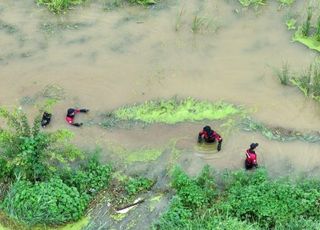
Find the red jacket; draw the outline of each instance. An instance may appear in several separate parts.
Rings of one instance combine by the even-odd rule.
[[[68,113],[65,119],[66,119],[66,120],[69,124],[73,124],[74,120],[75,114],[80,113],[80,110],[78,109],[70,109],[69,108]]]
[[[247,156],[246,160],[248,163],[252,165],[256,165],[257,163],[257,156],[255,152],[256,151],[250,150],[252,149],[248,149],[247,151],[246,149],[246,158]]]
[[[199,134],[199,138],[200,137],[206,140],[207,141],[214,141],[214,140],[218,142],[221,141],[222,141],[222,137],[219,134],[212,130],[211,135],[209,135],[206,131],[202,130]]]

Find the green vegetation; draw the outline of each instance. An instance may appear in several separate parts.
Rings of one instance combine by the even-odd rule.
[[[278,0],[278,2],[279,2],[281,6],[290,6],[296,1],[294,0]]]
[[[76,188],[67,186],[61,179],[53,179],[53,178],[46,182],[41,182],[33,184],[28,181],[17,181],[11,188],[3,202],[2,207],[5,212],[19,221],[30,225],[41,224],[59,224],[74,220],[78,220],[83,215],[86,208],[89,197],[79,193]]]
[[[68,163],[69,160],[73,160],[81,155],[80,151],[68,143],[73,134],[65,130],[61,130],[51,133],[47,133],[40,130],[40,117],[36,118],[32,127],[30,126],[26,115],[21,110],[17,109],[11,113],[7,109],[0,108],[0,118],[3,118],[7,123],[7,129],[0,129],[0,147],[1,151],[0,162],[1,172],[0,179],[8,181],[14,180],[18,178],[34,182],[39,181],[44,181],[50,177],[58,168]]]
[[[315,25],[312,25],[312,21],[313,11],[311,7],[310,6],[307,10],[307,15],[306,20],[301,24],[303,25],[299,26],[293,37],[293,40],[301,43],[305,45],[309,48],[320,52],[320,15],[317,19]]]
[[[251,7],[249,6],[257,7],[265,4],[266,2],[266,0],[239,0],[240,4],[245,7]]]
[[[79,168],[71,168],[71,162],[75,160],[80,160],[84,153],[68,142],[72,136],[70,132],[61,130],[50,133],[40,130],[40,122],[39,117],[36,117],[31,127],[25,113],[18,109],[11,112],[1,107],[0,112],[0,116],[6,123],[6,128],[0,128],[0,148],[1,152],[0,167],[1,202],[0,207],[7,215],[21,223],[29,226],[38,225],[43,225],[62,224],[71,221],[79,220],[83,215],[90,201],[97,192],[108,187],[112,172],[110,165],[101,165],[95,157],[85,159]]]
[[[304,93],[304,95],[312,98],[318,101],[320,101],[320,60],[316,59],[310,66],[308,70],[302,73],[300,77],[291,77],[290,82]]]
[[[251,119],[247,118],[242,121],[241,125],[243,130],[253,132],[258,132],[270,140],[274,140],[283,142],[288,141],[292,141],[297,140],[311,143],[320,142],[320,136],[318,132],[310,133],[304,133],[297,131],[280,127],[271,127],[259,122],[257,122]]]
[[[279,79],[281,84],[283,85],[287,85],[289,84],[290,76],[288,63],[284,63],[281,70],[276,70],[276,74]]]
[[[60,13],[63,12],[72,6],[78,5],[84,2],[86,0],[36,0],[38,5],[45,5],[50,10],[56,13]]]
[[[144,103],[131,106],[125,106],[105,115],[105,117],[101,123],[102,127],[112,127],[118,125],[122,122],[141,123],[147,124],[158,123],[175,124],[175,123],[191,121],[214,120],[224,119],[231,116],[240,115],[244,113],[243,109],[237,107],[231,104],[220,102],[214,103],[206,101],[199,101],[192,98],[188,98],[180,100],[176,98],[166,100],[148,101]]]
[[[264,169],[259,169],[252,173],[248,173],[244,171],[240,171],[229,173],[219,177],[219,188],[215,181],[215,177],[208,167],[205,167],[200,175],[195,178],[191,178],[184,173],[180,168],[176,168],[172,177],[172,187],[176,190],[176,194],[171,201],[170,207],[154,225],[154,229],[306,229],[317,229],[320,227],[319,218],[320,214],[318,201],[320,197],[320,190],[319,181],[305,180],[292,182],[287,179],[271,180]]]

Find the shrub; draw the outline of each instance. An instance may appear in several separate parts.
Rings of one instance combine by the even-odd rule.
[[[149,189],[152,185],[153,183],[154,182],[146,178],[138,177],[136,178],[129,178],[125,185],[125,189],[128,195],[130,196],[135,195],[141,191]]]
[[[111,165],[103,165],[98,161],[97,157],[90,157],[85,163],[81,165],[80,169],[76,170],[69,170],[61,172],[61,177],[65,183],[72,187],[76,187],[81,194],[84,193],[89,194],[96,193],[102,189],[108,187],[112,173],[112,169]]]
[[[8,215],[16,219],[29,225],[42,224],[60,224],[80,219],[84,212],[87,206],[88,198],[86,195],[82,195],[73,187],[69,187],[59,179],[51,179],[47,182],[37,182],[34,184],[28,181],[19,181],[14,183],[2,204],[2,207]]]
[[[72,136],[72,134],[65,130],[60,130],[50,133],[45,132],[40,130],[40,116],[36,117],[32,126],[29,123],[25,113],[18,109],[10,112],[3,108],[0,108],[0,118],[3,118],[7,125],[7,129],[0,128],[0,146],[1,152],[0,159],[2,163],[0,165],[3,170],[1,179],[14,179],[17,177],[31,181],[42,181],[47,179],[51,173],[57,169],[58,165],[64,165],[81,155],[81,152],[68,142]]]

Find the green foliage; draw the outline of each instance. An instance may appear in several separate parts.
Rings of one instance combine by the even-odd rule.
[[[8,215],[16,219],[29,225],[42,224],[60,224],[80,219],[86,209],[88,200],[88,196],[79,194],[76,188],[67,186],[59,179],[51,179],[47,182],[37,182],[33,184],[27,181],[19,181],[12,185],[12,187],[3,202],[2,207]]]
[[[149,180],[150,179],[139,177],[135,177],[137,178],[129,178],[129,179],[125,184],[125,189],[128,195],[131,196],[135,195],[144,190],[148,190],[153,184],[153,181]]]
[[[312,98],[318,101],[320,101],[320,60],[316,59],[310,66],[308,70],[303,73],[300,77],[294,77],[290,79],[291,83],[295,86],[299,88],[304,94],[304,95]]]
[[[239,0],[240,4],[245,7],[251,7],[249,6],[257,7],[265,4],[266,2],[266,0]]]
[[[10,112],[3,108],[0,108],[0,118],[3,118],[7,124],[7,129],[0,129],[0,149],[1,153],[0,158],[2,162],[7,162],[0,165],[4,169],[2,179],[14,178],[17,177],[31,181],[35,181],[44,180],[48,177],[50,173],[56,170],[58,164],[64,164],[71,160],[73,160],[80,155],[80,151],[68,142],[72,136],[70,132],[63,130],[59,130],[52,133],[47,133],[40,130],[40,117],[36,117],[32,126],[29,123],[26,114],[17,109],[12,112]]]
[[[172,182],[173,186],[177,189],[177,194],[173,198],[169,208],[154,225],[154,229],[264,229],[319,229],[320,205],[320,185],[319,181],[306,179],[293,182],[286,178],[275,180],[270,179],[265,169],[260,168],[251,173],[245,171],[227,172],[219,178],[219,190],[215,185],[212,173],[209,168],[205,168],[198,178],[194,179],[189,178],[181,169],[177,168],[173,173]],[[201,189],[214,192],[215,196],[205,200],[200,206],[195,205],[189,206],[189,197],[180,192],[186,189],[184,188],[195,189],[202,196]],[[209,181],[209,187],[203,184]],[[189,194],[194,194],[190,190]],[[196,184],[198,188],[193,187]]]
[[[281,84],[284,85],[288,85],[289,83],[290,75],[288,63],[284,63],[281,70],[276,70],[276,74],[279,79]]]
[[[223,213],[227,213],[242,220],[246,220],[257,223],[262,229],[270,229],[280,224],[284,224],[294,220],[299,217],[304,217],[309,219],[318,218],[320,214],[319,208],[320,204],[316,203],[320,196],[320,190],[318,185],[307,187],[297,181],[297,184],[293,184],[286,179],[275,181],[268,180],[265,170],[259,170],[253,174],[239,173],[231,174],[231,184],[229,177],[226,193],[226,199],[218,205],[221,212]]]
[[[101,190],[108,187],[111,177],[112,173],[112,169],[111,165],[102,165],[98,160],[96,156],[93,156],[83,163],[79,169],[66,170],[60,173],[62,178],[64,182],[71,187],[76,187],[80,194],[85,193],[89,195],[95,194]]]
[[[151,5],[156,3],[156,1],[154,0],[127,0],[129,3],[133,4],[146,5],[144,6],[148,5]]]
[[[199,101],[192,98],[188,98],[181,100],[174,98],[166,100],[148,101],[144,102],[146,103],[130,106],[122,107],[110,113],[109,112],[105,118],[108,125],[113,126],[122,121],[141,122],[150,124],[155,123],[159,123],[174,124],[179,122],[190,121],[213,120],[223,119],[235,115],[239,115],[245,111],[231,104],[220,102],[215,103],[204,101]],[[110,123],[109,120],[115,121]]]
[[[306,20],[303,24],[301,30],[302,35],[304,36],[308,36],[310,31],[311,23],[312,16],[313,12],[312,13],[312,8],[308,8],[307,12],[307,16]]]
[[[247,119],[242,120],[241,125],[243,130],[253,132],[258,132],[270,140],[281,141],[281,142],[299,140],[299,141],[303,141],[311,143],[320,142],[320,136],[318,132],[308,133],[304,133],[297,131],[289,129],[287,129],[279,127],[273,127],[267,126],[267,125],[260,122],[255,121],[249,118],[245,118]]]
[[[290,6],[296,1],[294,0],[278,0],[278,2],[279,2],[281,6]]]
[[[86,0],[36,0],[39,5],[45,5],[49,10],[54,12],[56,13],[60,13],[66,10],[71,6],[80,4],[84,2]]]
[[[293,18],[291,18],[287,20],[286,23],[288,30],[295,30],[296,28],[296,20]]]

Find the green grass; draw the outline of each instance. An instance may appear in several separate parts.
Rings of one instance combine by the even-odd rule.
[[[249,6],[257,7],[263,5],[265,5],[266,1],[267,0],[239,0],[240,4],[245,7],[251,7]]]
[[[47,6],[49,10],[54,12],[56,13],[60,13],[65,11],[72,6],[73,6],[81,4],[87,0],[36,0],[37,2],[37,4]]]
[[[148,124],[158,123],[173,124],[181,122],[188,122],[210,120],[217,120],[229,118],[229,117],[243,114],[244,110],[231,104],[223,102],[217,102],[201,101],[188,97],[190,98],[182,99],[173,98],[165,100],[153,100],[140,104],[135,104],[131,106],[125,106],[105,115],[101,124],[105,127],[112,127],[123,121],[130,122],[138,122]]]
[[[275,71],[277,76],[279,80],[282,85],[287,85],[289,84],[290,76],[289,68],[288,63],[284,63],[281,70],[277,70]]]
[[[247,118],[242,121],[241,126],[243,130],[251,132],[256,132],[260,133],[265,137],[270,140],[280,141],[282,142],[293,141],[297,140],[312,143],[320,142],[320,136],[318,132],[309,133],[305,133],[294,130],[282,128],[283,127],[272,127],[267,125],[260,122],[255,121],[249,118]]]
[[[290,6],[296,1],[294,0],[278,0],[278,2],[279,2],[281,6]]]
[[[171,183],[173,188],[176,192],[171,201],[169,208],[154,225],[154,229],[223,229],[260,230],[275,229],[279,230],[294,229],[319,229],[320,225],[319,219],[320,215],[318,199],[320,199],[320,181],[304,179],[294,181],[286,178],[275,180],[270,179],[265,169],[260,168],[250,174],[243,170],[232,172],[227,172],[222,175],[216,175],[206,166],[202,171],[198,177],[191,178],[179,168],[175,169],[172,176]],[[215,182],[218,178],[219,183]]]

